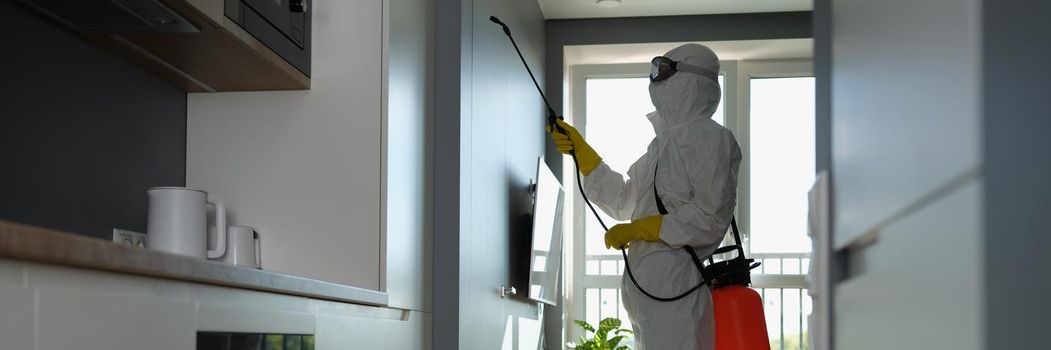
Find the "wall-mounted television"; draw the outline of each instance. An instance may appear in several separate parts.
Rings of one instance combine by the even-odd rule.
[[[559,297],[558,289],[563,242],[563,206],[565,197],[563,189],[557,178],[547,166],[542,156],[537,163],[537,180],[533,194],[533,205],[531,247],[531,251],[529,263],[529,279],[528,298],[551,305],[557,305]]]

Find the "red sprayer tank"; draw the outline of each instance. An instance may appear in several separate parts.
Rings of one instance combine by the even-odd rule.
[[[709,265],[702,270],[711,283],[716,333],[715,350],[770,350],[770,344],[766,326],[762,299],[756,291],[750,288],[750,270],[760,265],[753,260],[745,258],[735,220],[731,224],[737,244],[720,248],[715,253],[726,253],[736,250],[739,255],[735,258],[715,263],[709,256]]]
[[[733,285],[716,289],[712,291],[716,329],[716,350],[743,350],[770,349],[770,343],[767,332],[763,308],[763,303],[758,293],[749,287],[740,285]]]

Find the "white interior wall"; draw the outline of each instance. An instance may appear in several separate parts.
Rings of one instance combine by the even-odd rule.
[[[267,269],[377,290],[381,288],[381,229],[382,127],[381,106],[382,78],[383,2],[359,0],[318,0],[313,2],[313,49],[312,88],[307,91],[298,91],[188,94],[187,185],[204,190],[221,198],[233,214],[233,223],[256,227],[261,234],[263,266]]]

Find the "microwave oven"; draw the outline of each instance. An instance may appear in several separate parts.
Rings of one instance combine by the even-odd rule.
[[[310,0],[224,0],[224,12],[226,16],[306,75],[310,77],[311,45],[311,12]]]

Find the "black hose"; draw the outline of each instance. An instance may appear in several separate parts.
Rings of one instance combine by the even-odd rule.
[[[710,281],[702,277],[702,281],[680,294],[673,297],[659,297],[650,293],[643,288],[636,279],[630,267],[626,253],[626,249],[623,246],[618,248],[621,252],[625,265],[625,270],[635,287],[646,296],[654,300],[665,302],[670,302],[682,299],[709,282]],[[579,168],[579,162],[575,154],[572,151],[570,154],[574,161],[575,167],[577,168],[576,175],[578,188],[584,201],[588,206],[603,229],[608,232],[609,228],[602,220],[594,206],[588,198],[584,190],[582,183],[582,177]],[[691,255],[694,252],[690,251]]]

